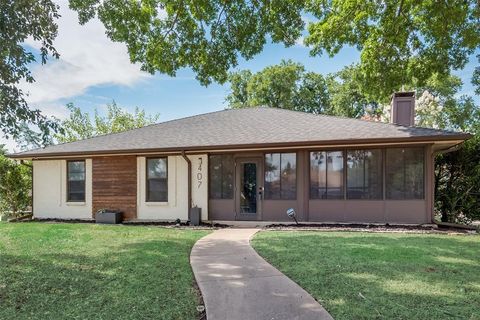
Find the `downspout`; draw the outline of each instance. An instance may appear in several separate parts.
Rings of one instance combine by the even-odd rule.
[[[192,166],[191,161],[186,155],[184,150],[182,150],[182,155],[183,159],[187,162],[188,180],[187,186],[188,190],[188,219],[190,222],[191,218],[192,198]]]

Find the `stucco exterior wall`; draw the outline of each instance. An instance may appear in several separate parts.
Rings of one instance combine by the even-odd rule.
[[[263,200],[261,206],[258,220],[271,221],[290,221],[285,212],[289,208],[295,208],[300,221],[324,222],[393,223],[431,223],[433,207],[433,151],[431,145],[425,145],[425,198],[418,200],[321,200],[309,199],[309,163],[308,150],[297,151],[297,200]],[[33,160],[34,176],[34,216],[40,218],[79,219],[92,219],[92,189],[95,179],[92,180],[92,159],[86,159],[86,201],[82,203],[66,201],[66,160]],[[146,202],[146,156],[133,156],[134,179],[133,186],[136,190],[132,203],[136,201],[136,219],[143,220],[171,221],[178,218],[185,222],[188,218],[188,165],[181,155],[169,155],[168,160],[168,202]],[[236,199],[209,200],[208,189],[208,154],[188,155],[192,168],[192,206],[199,206],[202,211],[202,220],[235,220]],[[253,158],[263,159],[263,152],[239,152],[234,155],[234,159]],[[264,169],[260,168],[260,177],[264,176]],[[100,193],[97,197],[108,197]],[[261,178],[260,186],[264,186]],[[117,157],[111,157],[114,162]]]
[[[187,211],[187,188],[185,187],[187,179],[187,163],[179,156],[168,156],[168,202],[146,202],[146,157],[137,157],[137,219],[142,220],[174,220],[178,218],[184,220],[188,220]],[[177,183],[184,180],[183,184]]]
[[[188,188],[187,190],[188,168],[187,163],[182,156],[168,156],[168,202],[146,202],[146,157],[137,157],[137,220],[174,220],[178,218],[184,221],[188,219]],[[188,156],[192,164],[192,205],[202,208],[202,220],[208,220],[208,159],[207,155]]]
[[[74,219],[91,219],[92,215],[92,160],[87,158],[85,162],[86,166],[86,189],[85,202],[67,202],[67,196],[66,192],[67,188],[66,176],[67,172],[66,165],[66,160],[39,160],[33,161],[33,191],[34,195],[33,204],[33,209],[34,217],[39,218]]]
[[[203,154],[201,155],[194,155],[188,156],[192,164],[192,207],[197,206],[201,208],[202,212],[202,220],[208,220],[208,203],[209,205],[208,196],[208,154]]]

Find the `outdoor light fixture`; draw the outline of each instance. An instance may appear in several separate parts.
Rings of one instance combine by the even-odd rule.
[[[294,209],[292,208],[288,208],[286,212],[288,217],[294,220],[298,226],[298,222],[296,218],[296,213]]]

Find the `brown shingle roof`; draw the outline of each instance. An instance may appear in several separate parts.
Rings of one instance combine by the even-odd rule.
[[[341,144],[363,142],[426,141],[445,140],[461,140],[469,138],[468,134],[417,127],[407,127],[391,124],[354,119],[321,115],[315,115],[306,113],[273,108],[256,108],[236,109],[219,111],[165,122],[121,133],[109,134],[75,142],[56,145],[15,154],[11,157],[20,158],[57,156],[61,155],[90,154],[160,151],[200,150],[247,147],[253,145],[260,147],[265,146],[328,144]]]

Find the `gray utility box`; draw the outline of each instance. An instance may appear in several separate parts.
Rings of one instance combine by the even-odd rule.
[[[118,224],[122,222],[122,212],[114,210],[109,210],[105,211],[100,211],[96,213],[95,217],[96,223],[103,224]]]
[[[192,208],[191,207],[190,216],[190,224],[194,226],[196,226],[200,225],[201,219],[201,208],[200,208],[196,206]]]

